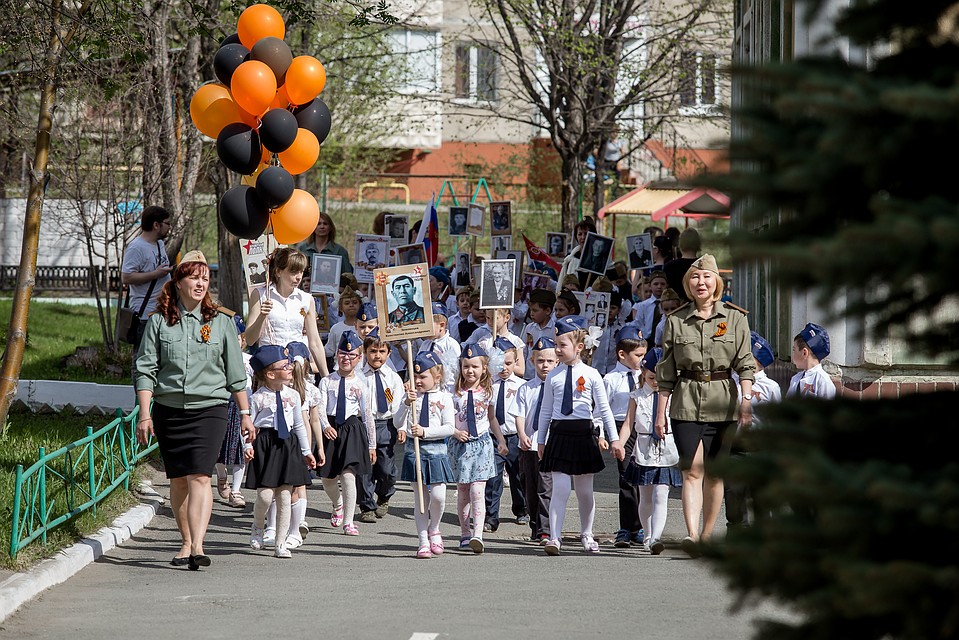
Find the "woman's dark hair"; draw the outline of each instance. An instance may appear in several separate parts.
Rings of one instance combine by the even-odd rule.
[[[320,212],[319,216],[321,220],[325,221],[329,228],[329,234],[328,232],[327,242],[331,244],[335,243],[336,235],[336,227],[331,217],[326,212]],[[311,242],[315,242],[316,236],[315,230],[311,237]]]
[[[180,314],[177,302],[177,293],[176,286],[178,282],[189,276],[199,275],[205,272],[209,275],[209,266],[202,262],[186,262],[178,265],[172,274],[172,279],[165,284],[158,299],[156,311],[166,319],[168,326],[175,326],[180,321]],[[218,312],[208,290],[201,302],[201,311],[204,322],[209,322]]]
[[[163,222],[171,217],[169,211],[162,207],[153,205],[146,207],[141,215],[141,230],[144,232],[149,232],[153,230],[155,224]]]
[[[672,240],[668,235],[661,235],[654,238],[652,245],[656,247],[666,262],[667,262],[675,258]]]
[[[577,223],[574,228],[574,233],[582,228],[588,232],[596,233],[596,228],[595,223],[591,217],[587,216],[582,220]]]
[[[381,211],[375,216],[373,223],[373,233],[377,235],[385,235],[385,217],[388,215],[394,215],[388,211]]]
[[[278,273],[284,269],[288,269],[293,272],[301,271],[305,272],[309,264],[307,257],[299,251],[291,247],[282,247],[275,250],[269,262],[269,276],[271,281],[275,281]]]

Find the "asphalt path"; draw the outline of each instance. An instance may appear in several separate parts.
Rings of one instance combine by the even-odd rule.
[[[196,573],[167,564],[179,547],[174,521],[168,505],[135,537],[23,607],[0,626],[0,638],[140,639],[249,638],[269,634],[275,637],[398,640],[532,638],[540,639],[621,638],[749,638],[755,618],[784,615],[770,606],[731,613],[732,598],[702,560],[690,560],[674,545],[658,558],[636,549],[614,549],[610,539],[618,524],[614,463],[597,477],[597,514],[595,530],[603,548],[597,556],[586,555],[577,541],[578,518],[572,493],[566,523],[568,541],[559,557],[546,557],[541,548],[525,540],[529,528],[512,522],[507,489],[500,531],[486,535],[487,551],[480,556],[450,548],[444,555],[427,560],[415,560],[416,539],[410,486],[402,482],[387,516],[375,524],[359,523],[360,537],[348,537],[329,526],[330,503],[317,482],[309,492],[308,519],[313,529],[291,560],[274,559],[270,550],[255,552],[248,548],[253,492],[244,491],[250,505],[245,511],[230,508],[217,497],[206,547],[214,565]],[[455,547],[459,535],[453,490],[449,490],[442,530],[448,547]],[[665,539],[678,541],[685,533],[677,494],[672,495]],[[165,483],[154,482],[161,495],[168,495]]]

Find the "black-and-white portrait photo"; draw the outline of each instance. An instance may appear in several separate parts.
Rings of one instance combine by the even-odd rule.
[[[384,227],[386,232],[390,238],[390,244],[394,247],[408,243],[409,217],[405,215],[397,215],[391,214],[384,217]]]
[[[266,284],[266,273],[260,270],[260,265],[256,262],[248,262],[249,282],[251,284]]]
[[[423,243],[418,243],[397,247],[397,261],[398,265],[406,265],[422,263],[426,262],[426,255]]]
[[[467,236],[467,225],[468,207],[463,207],[455,206],[449,208],[449,223],[448,227],[450,236]]]
[[[384,236],[364,234],[357,234],[355,242],[355,254],[354,273],[359,283],[373,283],[373,270],[388,266],[390,246],[390,236]]]
[[[591,232],[588,233],[584,243],[581,260],[579,266],[579,270],[600,275],[605,275],[609,261],[613,246],[614,238],[602,236]]]
[[[425,322],[422,287],[411,277],[407,275],[398,275],[391,279],[387,287],[388,312],[390,321],[399,324]]]
[[[454,287],[458,289],[461,287],[471,285],[471,271],[470,254],[467,252],[456,252],[453,273]]]
[[[649,233],[630,236],[627,236],[626,241],[629,269],[643,269],[652,265],[653,261],[651,250],[651,238]]]
[[[518,274],[523,273],[523,261],[525,256],[525,252],[520,250],[510,250],[508,251],[500,251],[493,255],[494,259],[501,260],[510,259],[514,261],[516,265],[514,273]]]
[[[338,294],[342,259],[340,256],[332,255],[314,254],[312,257],[310,281],[310,293],[323,293]]]
[[[480,307],[488,309],[493,308],[512,308],[514,302],[515,262],[511,260],[484,260],[481,264],[480,293]]]
[[[523,276],[522,297],[522,302],[529,302],[530,294],[537,289],[541,289],[550,288],[550,278],[542,274],[526,271]]]
[[[511,236],[491,236],[491,255],[496,256],[499,252],[508,251],[511,249]]]
[[[491,214],[491,235],[495,236],[510,235],[512,231],[511,226],[511,202],[508,201],[504,202],[493,202],[490,204]]]
[[[567,249],[568,235],[563,233],[547,232],[546,237],[546,244],[545,249],[547,254],[554,259],[563,260],[567,253]]]
[[[481,203],[469,203],[468,209],[467,230],[468,235],[475,236],[482,236],[484,232],[485,213],[486,209]]]

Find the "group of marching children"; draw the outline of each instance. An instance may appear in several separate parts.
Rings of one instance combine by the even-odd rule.
[[[603,452],[608,450],[617,461],[619,476],[619,528],[613,544],[618,548],[640,545],[654,556],[662,553],[669,490],[682,485],[678,453],[669,424],[663,438],[652,427],[659,400],[655,369],[663,354],[659,344],[665,319],[681,302],[658,274],[653,274],[648,304],[640,302],[626,314],[616,313],[603,332],[590,331],[570,291],[534,290],[520,320],[507,310],[481,311],[477,293],[463,286],[449,304],[433,300],[434,336],[414,343],[414,353],[379,339],[376,308],[347,287],[339,302],[343,320],[331,329],[328,353],[333,359],[332,373],[314,386],[308,374],[309,351],[302,343],[261,348],[247,358],[253,420],[259,434],[252,444],[239,439],[239,414],[234,411],[218,469],[220,494],[231,502],[242,501],[237,478],[247,469],[246,488],[257,490],[250,544],[256,550],[272,544],[275,557],[287,558],[309,532],[305,516],[312,468],[332,503],[331,525],[350,537],[360,534],[355,519],[370,524],[387,515],[398,473],[392,453],[396,442],[406,445],[398,479],[412,483],[418,559],[442,555],[445,549],[440,529],[448,484],[455,484],[460,549],[479,554],[485,550],[484,533],[497,531],[505,471],[517,522],[530,526],[530,540],[541,545],[548,556],[562,553],[563,525],[570,493],[577,494],[580,542],[586,554],[600,551],[593,532],[595,509],[592,478],[605,467]],[[829,354],[829,340],[823,328],[809,323],[795,339],[791,359],[802,371],[793,378],[787,395],[829,395],[836,392],[819,362]],[[752,403],[778,401],[782,395],[777,384],[762,372],[773,360],[770,345],[755,331],[751,337],[757,371]],[[436,272],[436,281],[450,287],[448,274]],[[615,312],[627,302],[614,290]],[[728,487],[727,500],[733,501],[742,488]],[[586,363],[600,351],[599,370]],[[406,383],[401,373],[412,363]]]

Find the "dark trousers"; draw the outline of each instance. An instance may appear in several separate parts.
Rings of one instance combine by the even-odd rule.
[[[552,474],[540,472],[539,467],[539,461],[534,433],[533,448],[529,451],[521,451],[519,461],[521,477],[525,494],[528,498],[527,503],[530,521],[531,536],[536,540],[543,535],[549,535],[549,506],[552,489]]]
[[[486,522],[495,530],[499,525],[499,510],[503,487],[502,473],[505,468],[510,480],[510,491],[512,499],[512,509],[513,515],[518,517],[527,513],[526,500],[522,489],[519,471],[519,458],[520,452],[518,434],[504,435],[508,449],[507,455],[503,456],[495,451],[494,456],[495,476],[486,482]]]
[[[357,500],[362,512],[374,511],[379,503],[387,502],[395,492],[397,472],[394,456],[394,449],[397,439],[397,432],[392,420],[376,420],[376,462],[373,466],[370,474],[361,475],[357,484]]]
[[[616,460],[619,473],[619,488],[618,501],[620,529],[633,533],[637,532],[643,528],[638,515],[639,500],[638,488],[624,481],[623,474],[628,463],[632,456],[637,437],[635,429],[632,429],[630,435],[625,444],[625,457],[623,461]],[[622,426],[622,421],[617,421],[617,429]]]

